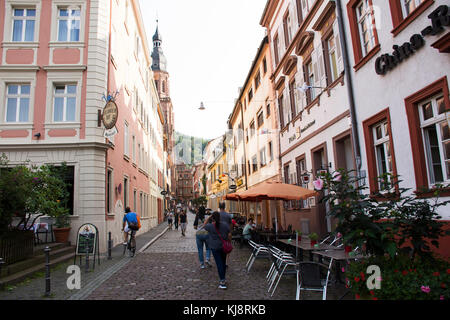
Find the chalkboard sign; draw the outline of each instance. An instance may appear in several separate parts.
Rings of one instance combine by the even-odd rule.
[[[85,224],[80,227],[78,231],[77,238],[76,255],[85,255],[87,246],[89,247],[89,254],[95,254],[98,244],[98,231],[97,227],[91,224]]]

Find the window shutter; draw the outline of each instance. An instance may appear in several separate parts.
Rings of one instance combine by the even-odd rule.
[[[288,84],[286,84],[284,89],[283,100],[284,98],[283,105],[284,118],[286,122],[285,125],[289,123],[291,120],[291,109],[289,95]]]
[[[335,38],[336,48],[336,56],[338,68],[338,73],[341,74],[344,70],[344,65],[342,55],[341,41],[339,31],[339,26],[337,20],[337,18],[333,24],[333,33]]]
[[[318,56],[319,50],[317,50],[321,48],[315,48],[311,55],[312,59],[312,63],[314,76],[314,83],[309,85],[316,87],[320,87],[320,77],[319,73]],[[311,88],[312,91],[313,89],[315,93],[315,97],[317,97],[320,92],[320,89],[318,88]]]
[[[285,121],[284,118],[284,112],[282,107],[284,107],[281,105],[280,107],[280,94],[278,94],[278,100],[277,98],[278,108],[280,123],[280,128],[281,130],[284,126]],[[281,99],[282,104],[283,103],[283,100],[285,99]]]
[[[319,86],[323,88],[325,88],[327,87],[326,76],[324,60],[324,57],[323,46],[321,42],[319,46],[317,49],[317,55],[319,67],[318,69],[319,73]],[[322,89],[316,89],[320,92],[322,92],[324,90]]]
[[[291,1],[289,5],[290,26],[291,32],[291,40],[292,42],[296,33],[297,28],[295,27],[298,25],[297,20],[296,14],[294,9],[295,7],[295,2],[296,1],[292,0]]]
[[[278,32],[279,46],[278,48],[279,52],[278,59],[279,57],[279,62],[281,62],[283,55],[285,51],[285,40],[283,24],[282,22],[278,28]]]
[[[301,0],[302,12],[303,19],[305,19],[307,16],[308,11],[307,8],[308,8],[307,1],[309,0]]]
[[[297,100],[298,112],[299,112],[303,111],[306,105],[306,94],[298,88],[303,86],[305,82],[304,81],[303,69],[299,69],[295,75],[296,83],[295,95]]]

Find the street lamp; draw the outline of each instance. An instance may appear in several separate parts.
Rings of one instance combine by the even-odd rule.
[[[200,106],[198,109],[203,111],[203,110],[207,109],[204,107],[204,103],[202,102],[201,101]]]
[[[305,93],[308,89],[315,88],[325,89],[327,88],[312,86],[310,86],[305,83],[300,87],[297,87],[297,90],[298,88],[301,92]]]

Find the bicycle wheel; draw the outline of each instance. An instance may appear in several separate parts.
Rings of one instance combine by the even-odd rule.
[[[134,237],[132,237],[130,241],[130,254],[132,258],[135,254],[136,248],[136,242]]]

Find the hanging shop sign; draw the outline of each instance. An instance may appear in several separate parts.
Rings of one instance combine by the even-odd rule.
[[[400,63],[408,58],[425,45],[425,41],[424,37],[430,35],[435,35],[443,31],[445,26],[449,26],[450,22],[449,7],[446,5],[441,5],[427,17],[431,20],[431,25],[422,30],[420,34],[416,34],[412,35],[409,41],[401,45],[394,45],[393,47],[394,51],[390,54],[384,54],[377,58],[375,62],[375,70],[377,74],[384,75],[389,71],[395,68]]]
[[[106,104],[103,110],[102,117],[102,121],[106,129],[109,130],[115,127],[118,117],[118,108],[116,104],[113,100],[109,100]]]

